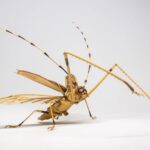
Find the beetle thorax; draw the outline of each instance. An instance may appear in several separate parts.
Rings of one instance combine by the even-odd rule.
[[[70,79],[72,86],[73,90],[72,90],[74,98],[72,100],[71,96],[71,92],[69,78],[70,77],[66,76],[66,80],[65,81],[67,90],[65,94],[65,95],[69,101],[74,102],[72,103],[77,103],[81,101],[87,97],[87,91],[83,86],[79,86],[76,78],[73,74],[72,76],[71,74]]]

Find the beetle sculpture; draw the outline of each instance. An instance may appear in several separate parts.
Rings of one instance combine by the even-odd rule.
[[[37,94],[23,94],[13,95],[6,97],[0,98],[0,104],[24,103],[28,102],[35,103],[42,103],[47,104],[50,106],[45,110],[35,110],[26,118],[20,123],[17,125],[8,125],[4,127],[8,128],[12,128],[19,127],[33,114],[37,112],[42,113],[42,114],[38,119],[42,121],[48,119],[52,119],[53,123],[54,124],[47,129],[53,130],[55,126],[55,120],[59,118],[62,115],[68,115],[68,111],[72,105],[76,104],[82,101],[84,101],[88,110],[89,114],[89,116],[93,119],[96,117],[93,117],[90,110],[86,99],[101,85],[108,76],[111,76],[122,82],[124,84],[135,94],[139,96],[144,96],[150,99],[150,97],[146,91],[137,83],[132,79],[124,69],[117,64],[114,64],[110,69],[106,69],[96,64],[91,61],[91,57],[90,48],[85,37],[83,33],[78,26],[74,25],[80,32],[83,38],[86,45],[86,47],[89,52],[88,56],[90,57],[87,59],[81,57],[77,55],[70,52],[64,52],[64,56],[67,69],[60,65],[46,52],[35,44],[31,42],[22,36],[15,33],[9,30],[0,28],[1,30],[19,38],[23,40],[28,43],[35,48],[41,51],[43,55],[44,55],[49,59],[56,65],[66,73],[65,84],[65,86],[62,85],[54,81],[45,78],[37,74],[22,70],[18,70],[17,73],[18,74],[32,80],[36,82],[52,89],[62,94],[62,96],[56,96]],[[77,82],[76,76],[71,73],[68,57],[69,55],[78,59],[88,64],[88,71],[86,77],[82,86],[78,85],[78,80]],[[92,66],[97,68],[101,71],[105,73],[105,74],[91,90],[89,91],[86,90],[86,86],[91,67]],[[131,84],[119,76],[113,73],[112,73],[115,68],[118,68],[127,78],[131,82],[137,87],[140,92],[136,91]]]

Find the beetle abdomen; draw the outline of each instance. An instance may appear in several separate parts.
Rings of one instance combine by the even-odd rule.
[[[63,99],[60,101],[55,103],[51,106],[53,113],[54,118],[61,116],[62,114],[67,115],[68,114],[67,111],[72,105],[73,104],[65,99]],[[51,113],[50,107],[47,108],[48,114],[42,114],[38,119],[42,121],[42,120],[51,119],[52,118],[52,114]]]

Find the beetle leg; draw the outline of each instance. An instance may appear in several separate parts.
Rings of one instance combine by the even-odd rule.
[[[71,93],[71,100],[74,101],[75,100],[75,96],[73,91],[73,87],[71,79],[71,72],[69,62],[68,57],[66,53],[64,53],[64,56],[67,69],[68,75],[69,84]]]
[[[24,120],[20,123],[17,125],[6,125],[5,128],[14,128],[19,127],[30,117],[35,113],[37,112],[42,113],[49,113],[47,111],[39,110],[35,110],[26,118],[24,119],[26,120]]]
[[[124,79],[113,73],[112,74],[112,70],[108,70],[94,63],[93,62],[86,59],[70,52],[64,52],[64,55],[70,55],[89,64],[91,64],[93,66],[106,73],[106,74],[103,78],[99,80],[97,84],[89,91],[88,96],[92,95],[90,94],[92,93],[96,90],[103,81],[110,75],[123,83],[134,93],[138,95],[143,95],[149,99],[150,99],[150,95],[139,85],[125,72],[122,68],[117,65],[120,70],[128,77],[128,80],[129,78],[131,82],[132,81],[142,93],[142,94],[139,93],[135,91],[133,87],[126,81]],[[116,66],[116,65],[117,64],[113,65]]]
[[[48,126],[48,130],[53,130],[55,126],[55,121],[53,111],[51,106],[50,108],[50,112],[52,117],[53,125],[49,127]]]

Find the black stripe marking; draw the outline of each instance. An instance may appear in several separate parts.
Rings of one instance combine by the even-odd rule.
[[[87,80],[83,81],[86,83],[87,83]]]
[[[11,34],[14,34],[12,32],[6,29],[5,31]]]
[[[89,57],[91,58],[91,53],[89,53]]]
[[[59,64],[59,68],[60,68],[67,74],[68,74],[66,70],[60,65]]]
[[[88,49],[89,47],[89,45],[85,45],[87,46]]]
[[[89,65],[88,72],[89,74],[91,67],[91,65]]]
[[[69,63],[67,58],[65,58],[66,65],[69,66]]]
[[[48,57],[50,56],[45,52],[44,51],[44,55]]]
[[[85,33],[81,32],[82,35]]]
[[[33,46],[37,46],[33,43],[29,43]]]
[[[18,37],[24,40],[27,40],[25,38],[19,35],[18,36]]]
[[[84,36],[84,41],[87,41],[85,37]]]

